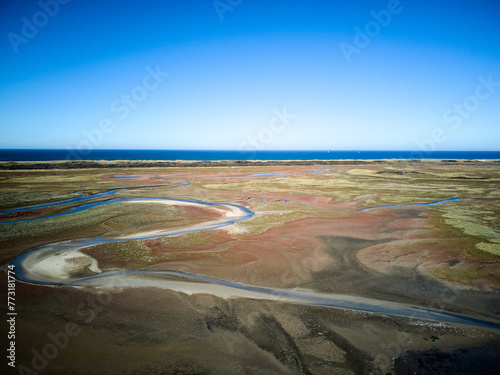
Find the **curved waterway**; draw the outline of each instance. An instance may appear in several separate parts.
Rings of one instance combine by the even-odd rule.
[[[454,201],[458,201],[461,199],[459,198],[452,198],[444,200],[427,203],[406,204],[396,205],[388,205],[369,207],[364,208],[357,210],[357,212],[366,211],[366,210],[382,208],[396,208],[409,207],[428,206],[442,204],[448,202]]]
[[[0,215],[5,214],[14,213],[45,208],[61,206],[76,203],[82,203],[104,197],[108,197],[114,195],[119,192],[125,190],[131,190],[162,187],[164,188],[169,187],[176,187],[190,185],[190,182],[182,182],[182,183],[170,185],[156,185],[133,188],[119,188],[106,191],[87,196],[82,193],[75,192],[79,197],[67,199],[62,201],[53,202],[44,204],[35,205],[1,211],[0,210]],[[34,218],[15,220],[0,222],[0,225],[3,224],[23,222],[44,219],[66,215],[72,213],[80,212],[86,209],[112,203],[116,203],[120,201],[126,201],[125,199],[117,199],[100,202],[95,202],[71,208],[67,211],[62,213]]]
[[[322,306],[359,311],[382,315],[389,315],[454,324],[458,324],[500,330],[500,323],[488,320],[444,311],[388,301],[346,295],[317,293],[311,290],[301,289],[283,289],[255,286],[183,272],[163,270],[125,270],[101,271],[96,259],[79,251],[86,247],[113,242],[132,240],[140,240],[222,228],[253,217],[253,212],[245,207],[229,203],[213,203],[191,200],[156,198],[119,198],[86,204],[73,208],[82,210],[90,208],[92,204],[137,204],[151,202],[173,206],[196,206],[218,211],[219,217],[205,222],[174,228],[159,229],[137,228],[135,232],[130,234],[124,233],[112,236],[66,240],[45,245],[22,254],[13,259],[10,264],[16,266],[16,276],[19,281],[44,285],[80,286],[106,288],[120,287],[152,287],[172,290],[189,294],[206,293],[225,298],[250,298]],[[112,195],[122,188],[93,195],[93,199],[107,195]],[[57,203],[47,204],[18,209],[18,211],[53,206]],[[79,197],[58,203],[63,204],[75,202],[75,200],[89,197]],[[92,276],[86,277],[75,277],[83,271]],[[66,214],[78,212],[69,210]]]

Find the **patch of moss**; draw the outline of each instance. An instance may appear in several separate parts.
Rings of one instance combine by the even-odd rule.
[[[480,269],[474,266],[470,265],[458,265],[450,268],[435,268],[430,270],[430,273],[436,277],[446,280],[461,283],[467,285],[472,285],[472,282],[476,279],[493,276],[500,279],[500,269],[497,267],[484,268]]]
[[[435,268],[430,270],[431,274],[437,277],[445,280],[457,282],[468,285],[471,285],[473,280],[479,277],[479,272],[476,267],[469,266],[465,265],[457,266],[451,268]]]
[[[495,255],[500,256],[500,244],[496,244],[490,243],[481,242],[481,243],[476,244],[476,247],[481,250],[488,253]]]
[[[462,205],[463,206],[448,206],[442,210],[444,210],[443,216],[445,219],[445,223],[449,225],[462,230],[465,234],[487,240],[490,242],[500,243],[500,232],[492,227],[482,224],[479,217],[486,212],[480,210],[472,210]]]

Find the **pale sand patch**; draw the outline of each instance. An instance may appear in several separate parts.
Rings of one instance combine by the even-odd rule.
[[[219,212],[225,217],[229,218],[240,217],[246,215],[242,210],[237,207],[228,205],[221,204],[221,206],[213,206],[202,204],[203,203],[177,201],[166,199],[160,200],[142,200],[123,202],[119,203],[158,203],[167,205],[171,207],[176,206],[188,206],[201,208],[208,209]]]
[[[38,275],[37,278],[47,278],[63,280],[69,279],[76,273],[89,269],[94,273],[101,273],[96,259],[92,257],[80,252],[76,249],[71,251],[62,252],[58,254],[51,255],[36,262],[32,262],[29,267],[29,273],[31,276]]]
[[[133,275],[123,275],[107,276],[105,282],[101,279],[92,279],[79,282],[77,286],[92,286],[100,288],[107,288],[115,286],[126,287],[152,287],[180,292],[190,295],[197,294],[207,294],[224,299],[235,298],[246,298],[278,301],[287,302],[303,303],[302,299],[278,295],[270,294],[235,288],[217,284],[196,282],[154,279],[150,279]]]
[[[166,230],[161,229],[157,230],[146,231],[129,235],[119,236],[118,239],[131,239],[152,237],[168,235],[172,235],[182,230],[182,233],[212,229],[225,224],[229,224],[228,221],[235,220],[246,216],[247,212],[236,206],[229,205],[213,206],[207,206],[201,203],[191,202],[185,202],[165,199],[160,201],[152,200],[145,200],[126,202],[122,203],[159,203],[166,204],[170,206],[191,206],[212,209],[223,213],[222,217],[215,220],[208,221],[206,222],[183,227],[182,229],[178,228],[173,228]]]
[[[288,210],[277,210],[271,211],[259,211],[255,213],[256,217],[258,215],[281,215],[291,213],[295,212],[294,211]]]
[[[243,234],[248,232],[248,230],[237,223],[230,225],[222,228],[220,229],[226,230],[228,234],[233,235]]]

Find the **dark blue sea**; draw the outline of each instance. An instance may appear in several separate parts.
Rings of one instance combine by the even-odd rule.
[[[42,150],[28,149],[0,149],[0,161],[42,161],[65,160],[163,160],[167,161],[184,160],[280,160],[333,160],[356,159],[366,160],[387,159],[420,159],[424,158],[437,159],[500,159],[500,151],[435,151],[431,152],[415,151],[284,151],[249,151],[177,150],[94,150],[90,151],[46,149]]]

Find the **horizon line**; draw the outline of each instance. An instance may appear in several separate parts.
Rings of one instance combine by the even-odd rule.
[[[89,154],[95,151],[176,151],[215,152],[230,152],[251,153],[270,152],[411,152],[428,153],[428,154],[436,152],[500,152],[500,150],[479,150],[475,149],[465,150],[432,150],[398,149],[283,149],[263,150],[247,149],[243,150],[231,149],[159,149],[153,148],[149,149],[145,148],[95,148],[91,150],[84,150],[65,148],[6,148],[0,147],[0,151],[71,151],[84,152]]]

